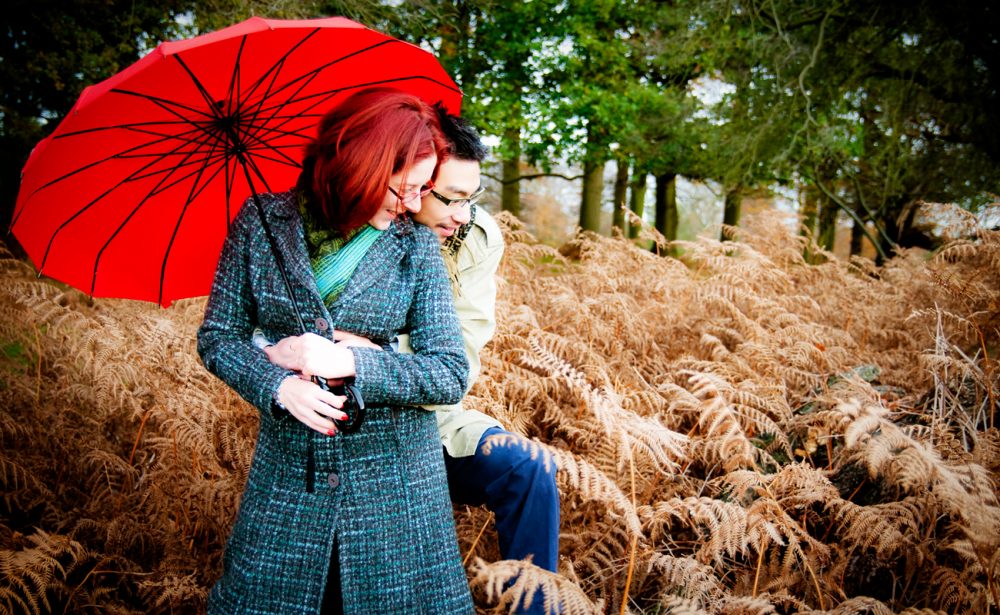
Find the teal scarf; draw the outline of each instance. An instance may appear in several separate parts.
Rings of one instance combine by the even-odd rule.
[[[346,286],[349,280],[369,249],[383,232],[369,225],[365,225],[362,229],[353,234],[348,241],[334,250],[312,261],[315,278],[322,298],[328,307],[335,301]]]

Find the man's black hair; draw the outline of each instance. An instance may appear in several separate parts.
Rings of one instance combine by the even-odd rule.
[[[481,140],[479,134],[471,124],[463,118],[450,114],[440,103],[435,105],[442,131],[451,145],[451,156],[460,160],[483,162],[488,154],[489,150]]]

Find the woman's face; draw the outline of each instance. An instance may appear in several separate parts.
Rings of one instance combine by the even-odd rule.
[[[435,156],[430,156],[417,161],[410,167],[391,176],[380,208],[369,221],[370,225],[379,230],[386,230],[399,214],[408,211],[415,213],[420,211],[421,205],[421,188],[430,183],[437,160]]]

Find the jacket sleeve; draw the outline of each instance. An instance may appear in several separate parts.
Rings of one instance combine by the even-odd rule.
[[[265,354],[254,346],[252,337],[257,321],[257,305],[250,282],[255,250],[268,250],[254,204],[247,202],[231,226],[221,254],[210,296],[207,303],[204,320],[198,332],[198,351],[206,368],[261,411],[262,427],[288,416],[274,404],[274,394],[283,378],[294,374],[270,363]]]
[[[497,292],[495,276],[504,251],[504,244],[500,242],[485,247],[485,251],[481,258],[470,267],[459,272],[460,287],[455,298],[455,304],[461,328],[464,345],[469,362],[468,388],[471,388],[477,379],[481,368],[480,353],[493,336],[496,329],[496,296]]]
[[[403,354],[359,347],[351,347],[355,360],[355,384],[360,390],[366,404],[411,406],[457,403],[464,395],[468,378],[468,363],[462,343],[461,332],[455,312],[450,286],[440,254],[438,241],[432,231],[416,226],[414,249],[410,256],[415,270],[415,287],[407,318],[411,344],[414,354]]]
[[[481,366],[480,353],[496,331],[496,298],[497,290],[495,276],[504,252],[504,243],[500,237],[489,243],[484,232],[481,236],[470,236],[462,249],[470,252],[472,262],[458,271],[458,284],[453,293],[456,312],[459,320],[465,352],[469,365],[469,375],[466,390],[471,389],[478,377]],[[425,409],[435,411],[461,410],[461,404],[449,405],[424,405]],[[412,352],[409,341],[409,335],[399,335],[399,352]],[[463,258],[459,265],[465,264]]]

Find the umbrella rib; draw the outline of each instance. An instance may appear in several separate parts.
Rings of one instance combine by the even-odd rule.
[[[287,51],[254,85],[247,93],[243,100],[248,100],[273,70],[275,75],[271,78],[269,85],[256,104],[256,109],[250,113],[251,123],[256,121],[262,113],[262,105],[272,96],[281,92],[296,83],[301,82],[295,91],[286,101],[293,101],[296,96],[323,71],[337,63],[395,41],[394,39],[384,40],[355,51],[306,72],[280,86],[276,91],[271,91],[274,81],[288,57],[300,46],[318,31],[317,29],[301,39],[298,43]],[[281,109],[283,105],[275,105],[273,109],[274,113]],[[312,108],[324,101],[317,101]],[[265,122],[274,118],[273,114]],[[249,109],[254,105],[248,105]]]
[[[403,77],[365,82],[309,94],[301,98],[295,99],[289,99],[267,109],[277,111],[282,109],[289,104],[309,101],[311,99],[317,99],[302,111],[310,111],[340,93],[345,91],[405,81],[420,80],[429,81],[446,89],[461,94],[461,90],[452,87],[436,79],[421,75],[409,75]],[[305,114],[294,114],[286,116],[271,116],[287,118],[276,127],[269,127],[270,130],[274,130],[304,115]]]
[[[291,103],[305,102],[313,98],[322,97],[326,100],[335,95],[344,91],[406,81],[414,81],[419,80],[428,81],[437,85],[443,88],[461,94],[461,90],[450,86],[440,80],[424,75],[415,74],[365,82],[350,85],[340,86],[334,89],[311,93],[301,98],[287,100],[278,105],[274,106],[279,109]]]
[[[195,124],[188,122],[185,124],[192,127],[192,129],[184,132],[176,133],[161,133],[148,130],[144,130],[133,127],[121,127],[126,131],[161,137],[161,140],[180,141],[187,143],[200,143],[203,141],[198,136],[199,134],[204,135],[204,130]]]
[[[202,116],[208,120],[215,120],[219,118],[188,106],[184,105],[162,98],[130,91],[115,89],[114,91],[139,97],[148,100],[161,108],[165,111],[172,114],[185,121],[195,129],[203,134],[206,139],[213,139],[220,142],[220,131],[215,125],[209,122],[202,124],[185,117],[169,106],[170,105],[190,110]],[[192,142],[203,142],[197,139],[192,139]],[[214,109],[214,105],[209,106]]]
[[[189,76],[192,82],[198,90],[207,106],[211,111],[210,117],[214,119],[221,119],[221,110],[217,108],[215,102],[208,91],[179,54],[176,54],[172,56],[181,66]]]
[[[98,252],[94,262],[94,266],[91,284],[90,295],[93,296],[96,285],[96,280],[100,262],[105,251],[135,215],[151,197],[160,192],[160,187],[165,183],[172,173],[172,172],[164,176],[137,204],[105,242]]]
[[[241,60],[247,39],[245,34],[241,39],[240,45],[237,54],[226,98],[227,108],[227,113],[231,114],[233,111],[232,107],[233,103],[233,97],[234,91],[239,93],[240,87],[239,85],[241,72]],[[239,101],[237,101],[237,112],[239,109]]]
[[[273,148],[269,148],[264,151],[255,153],[253,156],[247,156],[248,161],[257,158],[285,165],[302,169],[302,163],[297,161],[283,152]],[[282,155],[280,156],[268,156],[265,152],[270,150]],[[300,147],[296,145],[295,148],[297,149]]]
[[[167,169],[145,174],[131,179],[128,181],[134,181],[156,177],[166,172],[171,175],[173,171],[194,165],[203,164],[206,166],[213,164],[219,161],[225,161],[229,158],[223,153],[223,155],[214,155],[209,154],[189,162],[183,162]],[[151,192],[151,196],[158,194],[197,174],[197,169],[192,171],[180,177],[175,181],[169,184]],[[193,156],[196,152],[191,152],[187,157]]]
[[[29,200],[41,191],[87,170],[117,158],[131,158],[130,152],[172,140],[168,138],[161,138],[141,144],[132,147],[117,153],[113,154],[73,170],[63,175],[53,179],[41,185],[34,189],[28,199]],[[160,154],[156,154],[156,158],[150,161],[150,163],[135,172],[140,173],[146,170],[163,156]],[[11,224],[11,229],[16,224],[21,214],[28,208],[24,206],[13,217]],[[177,152],[182,145],[172,151]],[[103,198],[107,193],[97,198]]]
[[[248,92],[248,96],[257,90],[264,81],[268,74],[272,75],[266,88],[256,105],[256,108],[246,114],[247,124],[240,134],[243,143],[249,150],[251,140],[264,148],[268,149],[283,157],[291,164],[295,166],[301,166],[297,162],[259,136],[266,131],[269,135],[279,134],[299,136],[294,133],[272,131],[267,124],[273,119],[274,115],[261,121],[260,114],[261,107],[268,98],[273,94],[271,90],[274,85],[287,58],[310,37],[316,33],[318,28],[301,40],[284,54],[252,87]],[[248,99],[244,98],[240,103],[240,110],[244,109],[243,101]],[[276,112],[282,108],[276,105],[273,110]],[[249,109],[252,105],[245,107]],[[282,86],[279,91],[286,86]]]
[[[173,109],[174,108],[185,110],[197,115],[201,116],[206,119],[211,119],[215,117],[212,113],[208,113],[201,109],[180,102],[165,98],[135,91],[118,88],[112,88],[111,92],[132,96],[148,100],[180,118],[184,122],[196,125],[192,120],[182,115]],[[171,57],[177,58],[177,55]]]
[[[276,134],[287,136],[299,136],[299,133],[281,130],[281,127],[296,119],[309,116],[309,114],[302,113],[285,116],[272,116],[271,119],[280,118],[284,120],[276,126],[272,126],[265,123],[258,125],[252,125],[244,132],[245,136],[267,149],[285,158],[291,163],[300,166],[297,162],[259,136],[263,133]],[[454,91],[458,91],[437,80],[423,76],[417,75],[385,80],[381,80],[363,83],[309,95],[299,100],[304,101],[310,98],[322,97],[312,103],[305,111],[311,110],[341,92],[347,90],[416,79],[425,79]],[[281,109],[283,105],[275,105],[272,109],[277,110]]]
[[[129,123],[103,126],[95,127],[57,134],[53,135],[52,139],[62,139],[97,132],[123,129],[148,134],[174,137],[172,133],[165,134],[148,130],[140,130],[140,127],[149,126],[164,126],[189,125],[196,125],[190,120],[181,116],[182,119],[175,121],[169,121],[165,120]]]
[[[280,105],[274,105],[271,110],[278,111],[288,104],[294,102],[302,102],[312,99],[316,99],[303,111],[310,111],[343,91],[411,80],[426,80],[434,83],[442,87],[457,92],[461,91],[447,85],[436,79],[420,75],[411,75],[403,77],[367,82],[312,94],[296,100],[292,99]],[[265,130],[270,133],[278,132],[283,126],[298,118],[305,116],[305,114],[294,114],[286,116],[271,116],[285,119],[276,126],[271,126],[263,122],[259,126],[253,125],[246,131],[246,136],[252,138],[265,147],[283,156],[284,154],[258,136]],[[293,135],[293,132],[282,131],[282,134]]]
[[[261,97],[261,101],[266,100],[268,95],[272,95],[280,93],[284,90],[291,87],[298,82],[305,81],[297,87],[296,94],[309,84],[313,79],[325,70],[338,63],[360,54],[365,53],[379,47],[396,42],[400,42],[393,39],[387,39],[354,51],[311,70],[307,71],[287,82],[273,92],[267,92],[266,95]],[[288,54],[278,61],[283,63]]]
[[[34,195],[41,190],[71,177],[79,173],[117,158],[140,158],[146,156],[155,156],[157,159],[165,155],[171,155],[177,152],[180,148],[189,143],[198,141],[184,141],[168,154],[156,153],[137,155],[133,155],[134,152],[143,148],[171,141],[173,139],[167,138],[161,138],[134,146],[116,153],[110,155],[81,167],[49,181],[35,189],[32,194]],[[157,161],[154,159],[151,163]]]
[[[284,65],[287,59],[300,47],[321,30],[319,28],[315,28],[292,46],[267,69],[249,88],[245,94],[241,96],[238,109],[242,111],[244,102],[248,102],[265,81],[271,81],[260,98],[261,102],[265,100],[270,96],[282,90],[286,86],[283,86],[275,92],[271,92],[271,88],[281,69]]]
[[[256,146],[252,147],[249,143],[246,144],[247,152],[255,151],[254,155],[264,157],[259,151],[269,151],[274,153],[283,158],[289,164],[295,166],[301,166],[299,161],[292,158],[283,152],[282,148],[299,148],[309,141],[304,138],[302,143],[291,144],[283,146],[277,146],[262,139],[258,138],[257,134],[251,134],[247,133],[245,138],[252,139]],[[291,136],[300,137],[293,133],[283,133]],[[272,157],[267,159],[275,160]]]
[[[112,186],[85,205],[60,224],[52,234],[47,245],[41,264],[39,267],[39,274],[43,271],[52,246],[58,236],[67,226],[117,188],[118,184]],[[128,182],[133,178],[146,170],[154,164],[157,160],[153,160],[142,167],[132,172],[130,175],[123,179],[121,183]]]
[[[199,183],[209,165],[210,155],[205,157],[204,163],[197,171],[197,176],[192,184],[190,191],[175,225],[162,260],[159,285],[158,286],[158,304],[163,305],[163,298],[167,265],[172,248],[189,207],[223,169],[228,168],[228,164],[220,165],[199,188]]]

